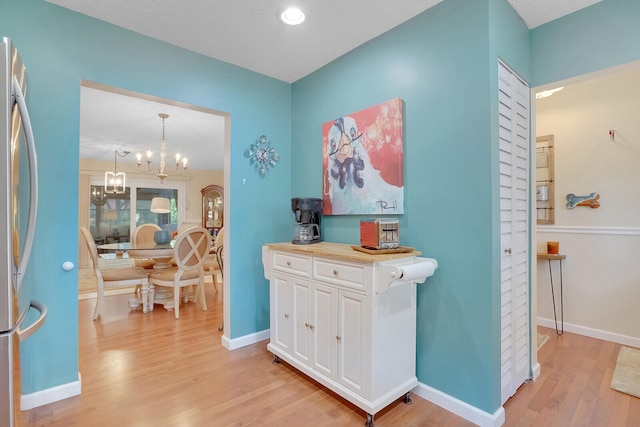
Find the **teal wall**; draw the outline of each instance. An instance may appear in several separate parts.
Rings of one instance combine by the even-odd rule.
[[[491,413],[499,407],[500,387],[500,319],[499,234],[497,187],[497,140],[494,136],[493,103],[497,112],[497,51],[529,71],[528,29],[505,0],[480,1],[446,0],[413,19],[360,47],[293,85],[292,154],[292,194],[319,197],[322,193],[321,152],[321,125],[328,121],[396,97],[404,100],[405,174],[405,214],[399,216],[401,243],[423,251],[424,256],[437,258],[439,266],[434,276],[418,287],[418,335],[417,368],[419,381]],[[332,216],[323,218],[325,239],[356,245],[359,241],[359,222],[364,216]],[[492,23],[499,19],[502,26],[493,30]]]
[[[599,3],[531,30],[532,58],[532,86],[537,86],[562,80],[638,60],[640,59],[640,2],[636,0],[604,0]]]
[[[305,78],[291,85],[165,44],[37,0],[0,0],[0,34],[14,39],[30,72],[30,99],[40,162],[41,211],[33,260],[26,277],[37,287],[37,295],[50,309],[47,325],[22,346],[23,387],[25,394],[74,381],[78,372],[77,313],[77,276],[61,271],[62,261],[77,260],[77,192],[59,190],[78,187],[79,80],[85,79],[231,113],[230,223],[231,339],[269,328],[268,287],[262,273],[260,247],[264,242],[289,240],[289,198],[293,196],[321,196],[321,124],[327,121],[399,96],[404,101],[405,153],[405,214],[400,217],[402,244],[416,247],[440,263],[435,275],[418,287],[418,378],[424,383],[492,414],[499,406],[500,339],[499,332],[499,237],[497,183],[497,65],[499,57],[533,86],[640,59],[640,6],[636,0],[608,0],[529,31],[505,0],[446,0],[415,18],[360,47]],[[280,153],[280,164],[264,179],[259,179],[242,154],[260,134],[266,134]],[[323,225],[326,240],[357,243],[360,216],[326,216]]]
[[[29,77],[28,97],[38,152],[40,197],[37,232],[32,257],[26,278],[35,288],[36,298],[48,306],[48,318],[43,328],[21,346],[21,358],[23,393],[30,393],[75,381],[78,373],[78,351],[77,272],[66,273],[60,267],[68,259],[77,264],[78,248],[78,163],[80,83],[83,79],[231,113],[230,187],[231,229],[232,243],[229,248],[232,286],[230,336],[233,338],[269,328],[268,287],[261,272],[261,246],[264,242],[284,239],[289,237],[289,220],[291,88],[288,84],[142,36],[39,0],[0,0],[0,35],[12,38],[27,66]],[[262,134],[266,134],[280,153],[280,164],[261,180],[244,157],[244,150]]]

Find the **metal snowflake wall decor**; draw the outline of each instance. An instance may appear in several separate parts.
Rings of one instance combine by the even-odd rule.
[[[269,170],[274,167],[279,159],[279,156],[275,149],[271,147],[271,143],[267,139],[266,135],[261,135],[259,139],[256,140],[255,144],[251,144],[250,148],[245,151],[245,157],[250,158],[250,165],[254,166],[261,178],[264,178]]]

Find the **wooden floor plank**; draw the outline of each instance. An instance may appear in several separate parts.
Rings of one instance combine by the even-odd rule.
[[[506,426],[550,426],[567,427],[576,426],[612,427],[637,425],[640,399],[616,391],[610,388],[611,378],[621,345],[566,332],[562,336],[558,336],[553,329],[538,327],[538,331],[550,337],[538,353],[538,359],[541,366],[540,375],[535,382],[524,384],[512,398],[505,403]]]
[[[209,285],[206,296],[209,310],[204,313],[198,304],[190,303],[180,308],[180,320],[158,305],[153,312],[144,314],[139,310],[129,310],[127,302],[131,295],[106,296],[100,319],[92,321],[95,299],[79,300],[79,367],[82,378],[82,395],[21,412],[18,416],[18,427],[70,427],[279,426],[363,426],[366,413],[285,363],[274,364],[264,342],[230,351],[221,346],[222,294]],[[542,373],[536,381],[524,384],[505,405],[506,426],[529,427],[546,426],[640,426],[640,399],[610,389],[609,385],[620,345],[568,333],[558,337],[553,329],[538,328],[550,338],[538,353]],[[422,427],[426,426],[467,427],[473,424],[413,394],[413,404],[407,405],[399,399],[375,415],[375,426]]]

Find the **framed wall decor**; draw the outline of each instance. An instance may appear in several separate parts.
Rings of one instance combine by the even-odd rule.
[[[404,158],[403,135],[403,102],[399,97],[360,111],[323,123],[322,130],[323,211],[323,215],[404,214]]]

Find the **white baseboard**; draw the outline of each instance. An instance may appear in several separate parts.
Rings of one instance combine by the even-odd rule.
[[[78,380],[73,382],[57,386],[26,395],[22,395],[20,401],[20,410],[27,410],[65,399],[71,397],[76,396],[81,394],[81,376],[78,372]]]
[[[607,331],[590,328],[583,326],[564,322],[564,329],[559,322],[558,325],[558,330],[563,330],[568,332],[608,341],[624,345],[640,348],[640,338],[629,336],[619,334]],[[554,319],[541,318],[537,317],[537,325],[555,329],[555,323]]]
[[[268,329],[262,331],[247,335],[237,338],[230,340],[227,335],[223,335],[221,342],[223,346],[229,350],[233,350],[256,343],[262,341],[269,339],[270,335],[270,330]]]
[[[434,404],[447,410],[481,427],[498,427],[503,425],[505,421],[505,412],[502,406],[493,414],[488,413],[440,391],[420,382],[413,390],[415,394]]]
[[[541,368],[539,363],[535,363],[531,370],[532,381],[535,381],[539,376],[541,372]]]
[[[422,383],[420,383],[411,391],[415,394],[481,427],[498,427],[503,425],[505,421],[504,407],[500,407],[494,414],[490,414]],[[230,340],[225,334],[222,338],[222,345],[229,350],[233,350],[245,346],[269,339],[271,330],[267,329],[259,332]],[[538,366],[538,375],[539,373],[539,364]]]

